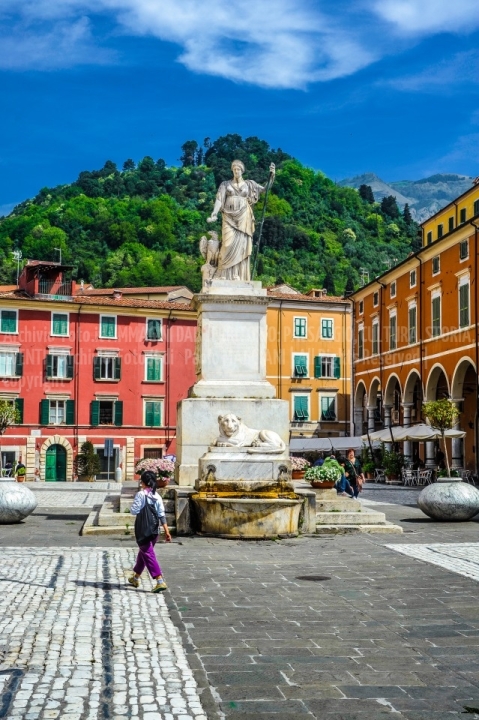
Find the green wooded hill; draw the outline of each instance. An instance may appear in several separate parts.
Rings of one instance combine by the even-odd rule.
[[[202,147],[195,141],[187,141],[182,147],[181,167],[167,167],[164,161],[145,157],[139,163],[127,159],[120,171],[112,161],[107,161],[101,170],[82,172],[73,184],[41,189],[37,196],[18,205],[10,215],[0,219],[0,283],[15,282],[16,264],[11,251],[21,249],[24,259],[58,260],[57,248],[61,248],[63,262],[73,264],[75,277],[102,287],[143,286],[184,284],[197,292],[201,284],[199,238],[212,227],[205,222],[212,209],[218,183],[231,177],[230,162],[237,157],[243,161],[247,169],[245,176],[264,184],[267,180],[270,162],[276,162],[277,175],[267,203],[261,250],[257,265],[257,279],[268,285],[286,282],[303,291],[324,286],[330,294],[341,293],[360,284],[362,269],[368,270],[372,278],[417,248],[417,227],[407,212],[400,213],[393,198],[383,198],[381,205],[375,203],[370,193],[336,185],[321,172],[314,171],[280,150],[272,150],[266,142],[254,137],[243,140],[239,135],[227,135],[212,142],[206,139]],[[254,208],[259,222],[263,205],[263,199]]]

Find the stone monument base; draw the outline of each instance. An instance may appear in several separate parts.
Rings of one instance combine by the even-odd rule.
[[[286,400],[243,398],[188,398],[178,403],[177,428],[178,437],[177,441],[178,453],[175,480],[178,485],[194,487],[199,475],[198,461],[207,451],[212,441],[218,434],[218,416],[234,412],[247,426],[261,430],[265,428],[275,431],[288,447],[289,441],[289,404]],[[276,455],[269,455],[269,462],[275,461]]]

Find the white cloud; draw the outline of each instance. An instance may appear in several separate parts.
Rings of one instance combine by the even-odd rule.
[[[63,28],[77,26],[79,16],[108,13],[113,15],[123,33],[150,36],[179,44],[183,48],[178,60],[192,71],[224,77],[237,82],[246,82],[273,88],[301,88],[312,82],[328,80],[352,74],[376,59],[374,52],[362,46],[361,42],[326,15],[311,9],[305,0],[238,0],[232,5],[219,0],[96,0],[8,0],[3,0],[0,16],[19,15],[27,38],[40,23],[43,28],[47,23],[61,22]],[[40,34],[39,42],[49,63],[53,65],[53,57],[60,54],[58,45],[49,34]],[[88,49],[83,55],[84,62],[96,62]],[[88,46],[77,41],[78,55]],[[0,50],[1,57],[5,57],[5,52]]]
[[[303,88],[312,83],[348,76],[386,55],[403,50],[405,37],[409,44],[424,35],[440,32],[469,31],[479,25],[478,0],[454,0],[454,4],[441,0],[236,0],[233,4],[220,0],[0,0],[0,67],[22,68],[31,67],[59,67],[84,63],[102,63],[112,61],[115,56],[103,47],[92,31],[99,16],[113,22],[115,33],[153,37],[176,44],[181,48],[178,58],[189,70],[271,88]]]
[[[479,16],[477,0],[422,0],[374,0],[373,8],[380,17],[393,24],[400,33],[408,35],[418,35],[435,34],[441,32],[470,32],[479,26]]]
[[[432,92],[436,94],[440,91],[448,93],[456,89],[462,92],[465,84],[479,84],[479,51],[472,50],[465,52],[459,53],[450,60],[441,61],[417,74],[393,79],[386,83],[400,90],[409,91]]]

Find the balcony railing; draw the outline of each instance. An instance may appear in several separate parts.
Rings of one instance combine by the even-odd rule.
[[[72,296],[72,281],[66,281],[59,284],[55,281],[40,279],[38,293],[41,295],[58,298],[58,299],[69,298]]]

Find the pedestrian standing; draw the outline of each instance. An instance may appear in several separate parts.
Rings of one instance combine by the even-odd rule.
[[[355,457],[355,452],[352,448],[348,450],[346,462],[345,463],[345,474],[353,490],[354,498],[357,498],[359,494],[362,490],[362,486],[364,481],[364,476],[361,464],[358,458]]]
[[[135,535],[139,550],[132,575],[128,578],[128,582],[135,587],[139,587],[139,581],[142,573],[146,567],[150,575],[155,581],[155,585],[151,592],[158,593],[167,589],[167,585],[163,578],[161,569],[155,553],[155,548],[159,535],[159,529],[160,523],[164,530],[166,542],[171,542],[171,536],[166,521],[166,516],[162,498],[156,492],[156,474],[151,471],[144,471],[141,477],[140,483],[141,489],[136,495],[129,512],[136,517],[135,528]]]

